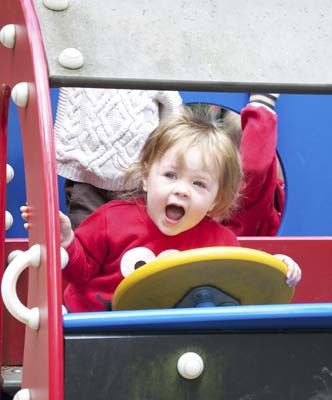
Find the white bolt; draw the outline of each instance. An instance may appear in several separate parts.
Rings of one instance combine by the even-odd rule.
[[[199,377],[202,373],[204,368],[204,364],[202,359],[197,353],[191,352],[187,352],[182,355],[179,359],[177,365],[177,369],[179,373],[183,378],[188,379],[195,379]]]
[[[6,166],[6,183],[8,183],[13,179],[14,175],[14,171],[12,167],[8,164]]]
[[[6,230],[10,229],[13,223],[13,218],[11,214],[11,213],[6,210],[5,215],[5,230]]]
[[[22,107],[26,107],[28,103],[29,93],[29,86],[27,82],[20,82],[13,87],[11,95],[12,99],[17,106]]]
[[[74,48],[65,48],[60,54],[58,58],[59,63],[65,68],[70,69],[77,69],[81,68],[84,64],[84,58],[82,54],[78,49]]]
[[[21,389],[20,391],[16,393],[13,399],[14,400],[31,400],[30,390],[28,389]]]
[[[40,266],[41,260],[41,246],[37,244],[32,246],[31,246],[28,251],[30,252],[31,256],[31,263],[30,265],[37,268]]]
[[[62,247],[60,247],[61,264],[61,269],[63,269],[67,266],[69,259],[69,257],[67,251]]]
[[[39,309],[38,307],[34,307],[29,310],[29,319],[27,323],[30,328],[37,331],[39,329],[40,321],[40,314]]]
[[[51,10],[58,11],[62,11],[68,8],[69,2],[68,0],[43,0],[43,2],[44,6]]]
[[[15,47],[16,37],[16,32],[15,25],[11,24],[7,25],[6,25],[1,29],[0,34],[0,40],[3,45],[8,48],[13,48]]]

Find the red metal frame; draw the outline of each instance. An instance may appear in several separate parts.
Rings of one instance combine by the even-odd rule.
[[[242,246],[265,251],[271,254],[284,254],[293,258],[300,266],[302,270],[302,280],[296,288],[292,303],[328,303],[332,302],[332,292],[331,288],[332,276],[331,260],[332,248],[332,237],[243,237],[239,239]]]
[[[8,120],[8,116],[10,93],[10,88],[6,85],[2,83],[0,90],[0,216],[1,214],[0,223],[0,269],[1,277],[4,271],[5,256],[4,252],[5,250],[4,246],[5,232],[5,220],[6,198],[6,171],[7,149],[7,138]],[[3,353],[2,355],[3,341],[3,307],[1,303],[0,310],[0,368],[2,367]]]
[[[47,66],[40,29],[33,2],[32,0],[0,0],[0,28],[8,24],[16,24],[16,42],[14,50],[0,46],[0,75],[1,83],[11,87],[20,82],[29,82],[29,98],[27,107],[19,110],[19,114],[22,137],[28,203],[32,210],[31,227],[29,234],[29,245],[40,244],[42,251],[41,264],[39,269],[29,269],[28,296],[27,303],[28,307],[38,306],[41,314],[41,322],[38,333],[26,327],[25,332],[22,387],[30,389],[32,398],[36,400],[63,400],[63,339],[61,305],[62,294],[61,283],[60,250],[58,208],[58,194],[56,168],[54,156],[53,129]],[[4,160],[1,160],[1,173],[4,168]],[[8,113],[2,105],[1,113]],[[0,175],[1,183],[4,175]]]
[[[3,337],[2,360],[3,365],[8,366],[22,366],[23,364],[24,341],[25,331],[25,326],[12,317],[4,307],[3,314]],[[5,245],[5,254],[4,258],[6,259],[9,253],[15,250],[19,250],[26,251],[28,248],[28,239],[7,239]],[[26,270],[20,277],[17,284],[17,290],[18,296],[22,303],[26,304],[27,300],[28,274]]]

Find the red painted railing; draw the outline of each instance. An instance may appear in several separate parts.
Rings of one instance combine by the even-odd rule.
[[[41,262],[39,268],[29,270],[27,307],[39,307],[41,320],[38,332],[26,327],[23,363],[23,378],[22,387],[30,390],[31,398],[35,400],[63,400],[63,340],[61,306],[62,291],[61,284],[60,252],[58,210],[58,194],[54,146],[53,141],[53,128],[49,89],[49,81],[46,61],[40,29],[33,2],[32,0],[0,0],[0,28],[8,24],[14,24],[16,31],[15,47],[11,49],[0,45],[0,84],[8,86],[12,90],[17,83],[28,82],[29,94],[27,107],[19,109],[24,157],[27,199],[32,210],[29,234],[29,246],[36,244],[41,245]],[[6,102],[2,100],[0,112],[2,116],[1,125],[5,126],[8,112]],[[6,159],[2,149],[0,172],[2,186],[6,182],[4,174]],[[0,212],[4,216],[4,205],[2,200]],[[3,220],[1,230],[3,247]],[[1,194],[3,198],[3,187],[1,187]]]

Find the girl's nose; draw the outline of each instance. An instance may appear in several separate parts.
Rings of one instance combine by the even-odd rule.
[[[189,195],[189,191],[187,185],[183,184],[184,183],[177,182],[177,183],[174,188],[173,191],[174,194],[181,197],[188,197]]]

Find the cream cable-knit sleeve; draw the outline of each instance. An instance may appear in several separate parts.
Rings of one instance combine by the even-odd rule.
[[[123,184],[123,168],[137,160],[140,151],[150,133],[158,126],[160,119],[180,109],[182,101],[178,92],[109,89],[61,88],[54,130],[58,174],[74,181],[85,182],[104,189],[113,190],[132,189],[138,184],[134,182],[125,188]]]

